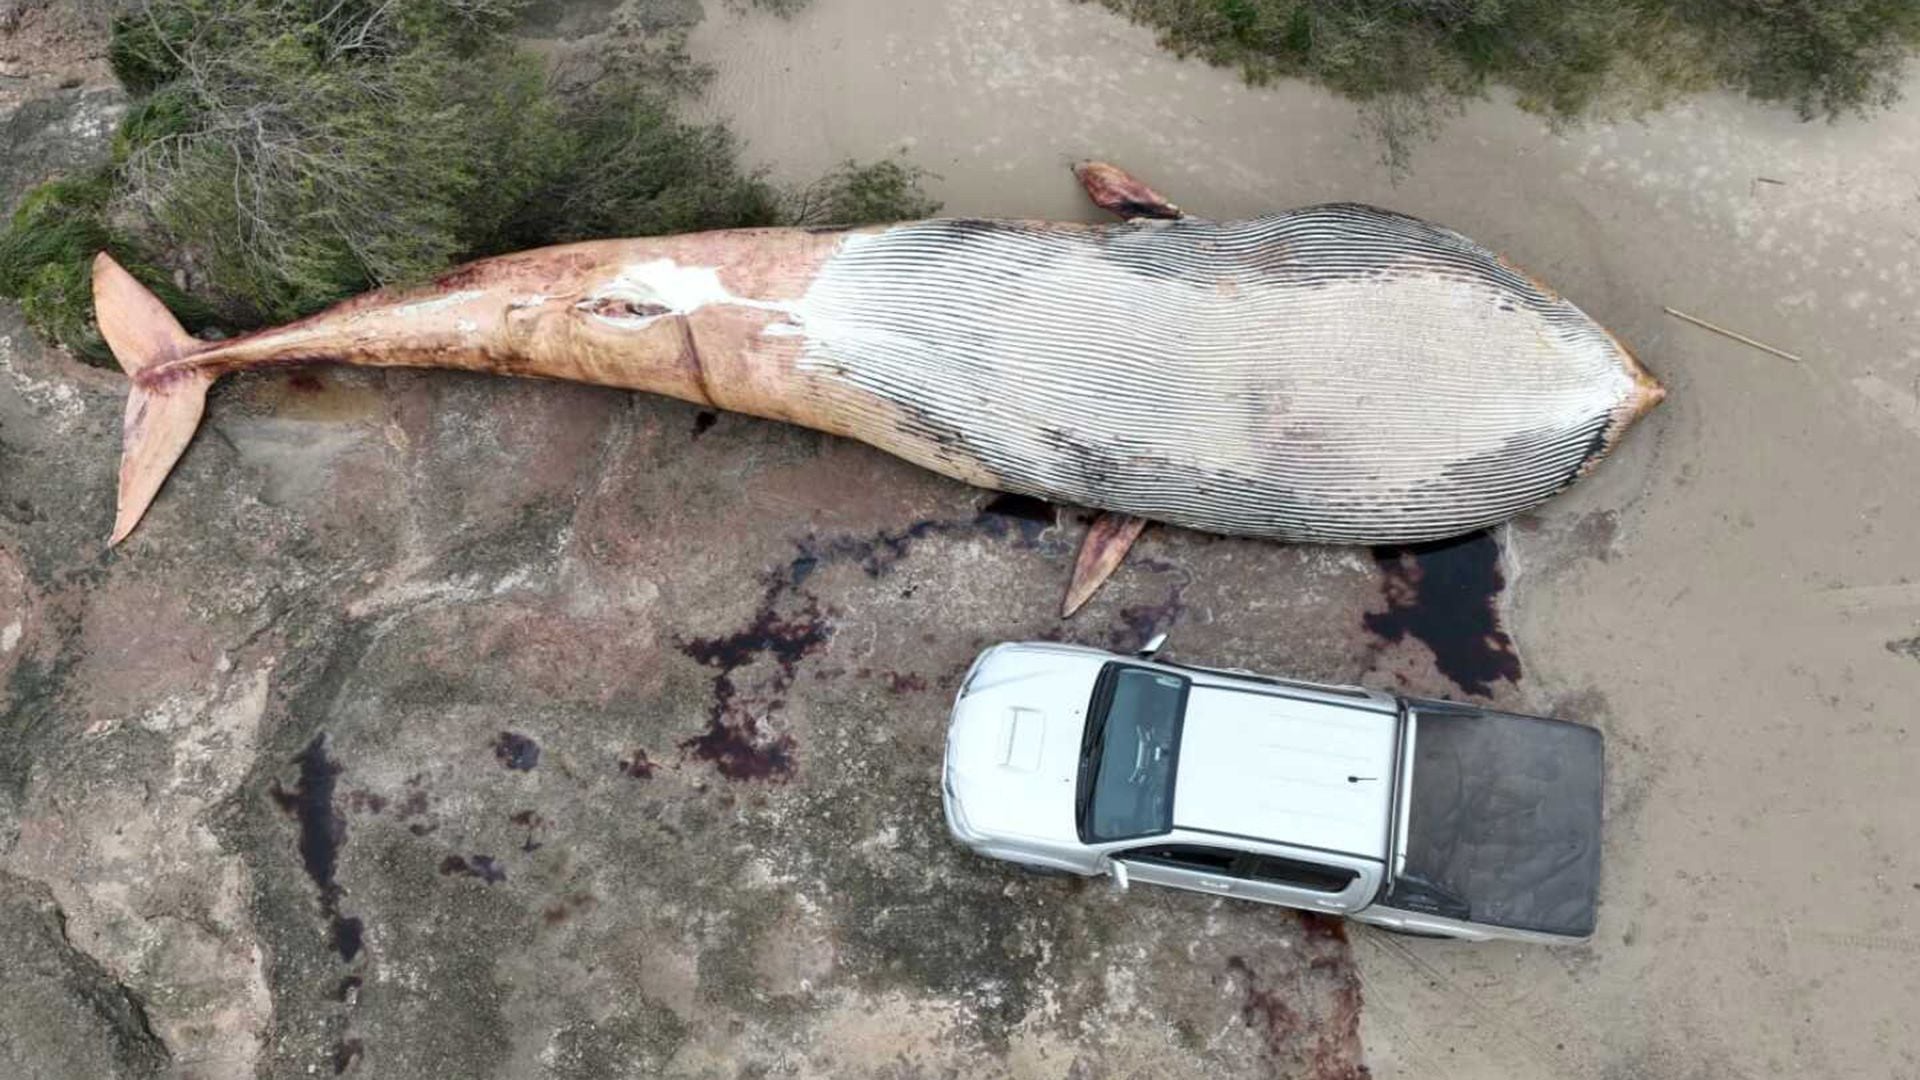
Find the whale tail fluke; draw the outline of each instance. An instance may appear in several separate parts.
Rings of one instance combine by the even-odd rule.
[[[170,363],[213,346],[190,336],[154,294],[104,252],[95,256],[92,283],[97,323],[104,339],[131,381],[124,422],[116,517],[108,545],[117,544],[135,527],[193,436],[203,414],[206,394],[216,374],[193,368],[167,367]]]

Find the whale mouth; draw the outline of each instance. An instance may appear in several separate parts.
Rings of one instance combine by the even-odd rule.
[[[1635,353],[1608,330],[1607,335],[1619,352],[1632,383],[1632,387],[1627,396],[1622,428],[1645,416],[1666,399],[1668,391],[1653,373],[1643,364]]]
[[[1636,420],[1644,416],[1666,399],[1668,392],[1664,386],[1643,371],[1635,381],[1636,385],[1630,398],[1629,415],[1630,420]]]
[[[1613,348],[1616,360],[1629,383],[1612,412],[1616,419],[1606,443],[1606,450],[1610,451],[1624,431],[1649,413],[1666,399],[1668,391],[1658,378],[1641,360],[1635,351],[1610,330],[1595,321],[1595,325]]]

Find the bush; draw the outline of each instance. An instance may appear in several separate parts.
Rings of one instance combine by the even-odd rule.
[[[735,138],[725,127],[688,125],[675,120],[670,101],[630,78],[616,77],[595,83],[572,100],[552,146],[553,166],[521,202],[516,215],[488,247],[501,250],[597,237],[658,235],[721,227],[747,227],[780,224],[781,193],[758,175],[741,170]]]
[[[863,165],[850,159],[812,185],[788,197],[783,216],[790,223],[809,226],[866,224],[931,216],[940,209],[940,204],[926,196],[919,185],[926,176],[923,170],[900,161],[884,160]]]
[[[729,130],[680,121],[672,97],[699,83],[698,74],[672,40],[621,52],[627,64],[572,91],[510,37],[524,0],[146,0],[114,20],[109,58],[136,100],[116,132],[112,160],[95,175],[54,181],[27,196],[0,237],[0,294],[19,300],[36,331],[97,362],[107,358],[93,325],[87,267],[95,250],[110,250],[194,326],[214,321],[229,330],[285,321],[374,286],[424,279],[454,261],[555,242],[795,222],[883,220],[932,212],[915,170],[895,162],[845,167],[811,188],[789,193],[742,166]],[[194,296],[183,296],[169,271],[182,273]]]
[[[15,210],[4,232],[0,232],[0,294],[17,300],[29,325],[45,338],[63,345],[90,362],[110,366],[113,360],[92,319],[91,261],[96,252],[109,251],[168,304],[189,328],[203,327],[211,316],[206,307],[178,289],[165,271],[148,262],[138,247],[109,227],[105,214],[112,187],[102,176],[47,182],[30,193]]]
[[[13,214],[7,230],[0,234],[0,294],[19,300],[28,323],[48,338],[62,342],[93,360],[109,359],[90,321],[84,296],[89,286],[87,262],[96,251],[126,247],[117,243],[104,222],[108,185],[96,179],[48,182],[30,193]]]
[[[743,0],[729,0],[735,7],[749,7],[771,12],[783,18],[790,18],[806,7],[812,0]]]
[[[1572,118],[1616,99],[1633,108],[1659,103],[1673,94],[1720,84],[1796,108],[1803,117],[1835,117],[1892,101],[1903,61],[1920,41],[1920,4],[1912,0],[1098,0],[1106,6],[1159,29],[1163,45],[1241,70],[1253,82],[1289,75],[1309,78],[1364,101],[1390,95],[1415,100],[1452,100],[1481,94],[1491,82],[1515,88],[1523,106],[1558,118]]]
[[[1829,117],[1890,105],[1897,97],[1900,72],[1909,53],[1920,40],[1920,2],[1905,0],[1694,0],[1681,6],[1687,19],[1710,41],[1720,79],[1760,99],[1789,104],[1804,118]]]
[[[540,176],[548,136],[541,69],[507,44],[503,30],[514,9],[504,0],[446,4],[423,0],[164,0],[117,20],[114,57],[124,80],[153,90],[123,127],[120,198],[171,252],[178,252],[210,299],[234,322],[284,321],[378,283],[419,277],[486,242]]]

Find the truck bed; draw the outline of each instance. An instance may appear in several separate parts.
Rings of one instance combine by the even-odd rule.
[[[1434,912],[1479,923],[1565,936],[1584,937],[1593,930],[1600,858],[1603,746],[1598,730],[1568,722],[1500,713],[1450,703],[1410,701],[1416,729],[1404,848],[1405,858],[1387,902],[1390,906]]]

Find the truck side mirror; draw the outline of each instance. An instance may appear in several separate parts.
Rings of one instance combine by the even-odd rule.
[[[1129,872],[1125,863],[1118,860],[1112,860],[1109,865],[1110,873],[1114,884],[1117,889],[1124,892],[1130,888]]]
[[[1168,635],[1163,631],[1152,636],[1135,654],[1138,658],[1151,660],[1165,647]]]

